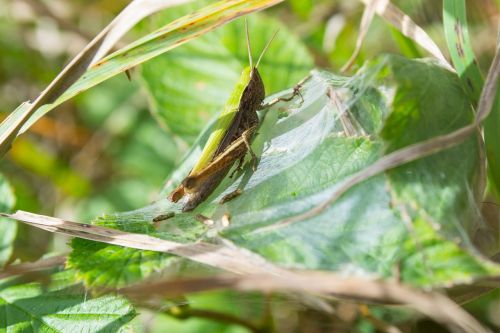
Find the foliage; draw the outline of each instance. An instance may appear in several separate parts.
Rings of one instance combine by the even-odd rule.
[[[2,162],[0,181],[0,214],[22,209],[92,223],[104,235],[113,228],[128,233],[124,236],[147,235],[187,249],[182,256],[147,249],[146,242],[133,248],[86,240],[84,231],[71,240],[47,234],[0,216],[0,269],[0,313],[0,331],[95,332],[142,331],[224,332],[349,331],[374,332],[380,329],[423,332],[432,324],[404,307],[358,305],[291,293],[272,293],[263,285],[260,293],[247,293],[242,286],[230,285],[237,290],[210,291],[214,286],[224,288],[224,267],[203,265],[195,258],[210,255],[195,249],[198,244],[234,251],[235,266],[246,254],[251,268],[253,260],[288,272],[327,271],[349,278],[375,278],[425,291],[445,290],[453,300],[466,303],[489,290],[475,284],[500,275],[498,239],[494,237],[498,224],[498,99],[485,123],[484,141],[477,133],[451,145],[371,173],[370,168],[391,155],[453,133],[473,123],[488,68],[493,58],[498,1],[486,0],[477,4],[461,1],[436,2],[424,0],[392,1],[420,25],[441,49],[448,49],[456,73],[434,59],[422,59],[426,48],[383,20],[374,19],[350,73],[338,73],[355,49],[363,1],[290,0],[259,13],[247,14],[277,4],[279,0],[219,1],[199,0],[164,10],[139,23],[109,55],[89,68],[69,73],[69,81],[52,92],[57,99],[37,106]],[[58,73],[72,54],[98,32],[96,14],[103,23],[115,18],[126,1],[90,3],[74,1],[61,7],[41,1],[0,2],[0,47],[6,51],[0,66],[2,118],[9,116],[0,126],[0,151],[8,150],[6,136],[16,135],[12,125],[27,115],[32,104],[20,104]],[[259,68],[266,87],[266,102],[293,96],[259,112],[261,124],[251,146],[260,158],[254,172],[248,160],[232,178],[226,177],[213,194],[192,213],[180,213],[181,204],[171,203],[166,196],[190,172],[211,132],[214,122],[248,60],[243,19],[232,21],[243,14],[247,18],[254,62],[275,30],[280,30]],[[498,288],[466,306],[481,323],[494,331],[500,325],[491,314],[498,306]],[[179,282],[164,298],[160,289],[139,297],[128,290],[131,285],[146,287],[157,280]],[[43,268],[45,253],[69,253],[64,271]],[[184,282],[194,278],[208,279],[203,284],[184,291]],[[221,205],[221,197],[241,188],[243,194]],[[46,230],[75,235],[62,227],[41,227]],[[164,220],[157,217],[172,212],[176,215]]]
[[[474,194],[478,185],[478,149],[474,138],[452,150],[435,155],[396,169],[354,188],[331,207],[316,216],[285,227],[259,231],[289,217],[298,215],[325,201],[343,179],[371,164],[383,154],[439,134],[445,134],[466,125],[471,119],[472,111],[459,82],[454,75],[432,63],[406,60],[398,57],[383,57],[369,64],[355,76],[350,78],[338,77],[326,72],[315,72],[302,89],[303,102],[298,98],[275,109],[268,110],[253,146],[261,157],[255,174],[246,165],[245,171],[228,180],[203,204],[195,211],[218,221],[224,213],[231,215],[231,226],[220,231],[221,236],[231,239],[234,243],[259,253],[269,260],[290,267],[375,274],[388,277],[399,267],[402,281],[423,286],[448,286],[498,272],[499,268],[474,256],[467,230],[472,230],[476,204]],[[106,282],[117,275],[115,269],[125,273],[129,268],[113,258],[125,259],[132,250],[100,245],[94,252],[88,250],[92,243],[78,240],[71,258],[72,265],[84,274],[90,274],[85,267],[104,272]],[[187,242],[208,236],[200,232],[201,224],[193,224],[193,213],[182,213],[168,220],[158,229],[133,230],[166,239]],[[96,223],[129,231],[132,225],[148,224],[152,217],[178,208],[165,197],[153,205],[137,211],[102,218]],[[194,149],[177,171],[182,176],[190,169],[201,149]],[[238,187],[245,189],[242,195],[221,207],[217,202]],[[155,260],[144,256],[141,268],[153,264]],[[348,118],[341,114],[347,106],[355,110]],[[278,119],[279,109],[287,110],[291,114]],[[164,192],[168,193],[178,181],[174,178]],[[353,128],[355,132],[346,137],[345,128]],[[465,250],[454,243],[460,238]],[[120,255],[102,254],[106,249]],[[328,91],[334,91],[336,95],[328,98]],[[203,133],[198,146],[203,146]],[[134,259],[129,267],[136,267]],[[159,270],[164,263],[156,263]],[[210,125],[204,133],[210,133]]]
[[[71,270],[52,275],[51,286],[45,286],[39,283],[23,283],[17,280],[3,280],[0,285],[0,320],[2,332],[24,332],[28,331],[49,332],[117,332],[135,316],[135,311],[129,302],[123,298],[114,296],[105,296],[93,298],[82,292],[81,286],[74,284]]]

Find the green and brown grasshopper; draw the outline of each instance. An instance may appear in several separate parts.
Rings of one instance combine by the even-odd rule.
[[[233,173],[240,170],[247,152],[251,154],[253,170],[255,170],[257,158],[250,145],[253,136],[259,126],[259,119],[256,111],[261,108],[265,97],[265,88],[258,70],[259,63],[276,35],[277,31],[267,43],[254,66],[251,54],[248,26],[245,20],[246,37],[249,60],[249,66],[244,69],[239,80],[234,89],[216,123],[214,131],[210,135],[198,161],[189,174],[174,191],[170,193],[169,199],[175,203],[188,194],[188,199],[182,210],[186,212],[194,209],[210,195],[222,181],[237,160],[238,164]]]

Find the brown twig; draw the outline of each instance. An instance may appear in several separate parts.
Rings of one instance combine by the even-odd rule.
[[[109,228],[93,225],[73,222],[56,218],[20,211],[13,214],[0,213],[1,216],[17,220],[38,228],[51,232],[59,233],[80,238],[138,249],[170,253],[231,272],[239,274],[265,273],[283,275],[288,275],[289,272],[274,265],[258,255],[244,249],[202,242],[186,244],[165,240],[143,234],[131,233]]]
[[[180,315],[173,314],[170,310],[168,313],[179,319],[201,318],[208,319],[220,322],[242,326],[248,329],[254,333],[263,333],[268,331],[262,328],[261,328],[249,321],[242,318],[225,313],[208,310],[198,309],[193,309],[188,307],[187,309],[182,311]]]
[[[25,275],[31,273],[37,272],[54,268],[63,265],[66,261],[66,256],[62,255],[39,260],[34,262],[24,263],[9,266],[5,269],[0,271],[0,280],[11,276],[21,275]]]
[[[149,281],[133,286],[120,289],[119,292],[133,299],[149,299],[153,295],[157,297],[174,297],[182,294],[219,289],[231,289],[246,292],[253,291],[268,292],[293,292],[340,297],[358,301],[409,306],[432,319],[447,326],[454,331],[471,333],[488,332],[478,321],[455,303],[445,296],[434,292],[423,292],[395,282],[356,277],[344,277],[334,273],[326,272],[294,272],[284,278],[270,274],[258,275],[220,276],[194,279]]]

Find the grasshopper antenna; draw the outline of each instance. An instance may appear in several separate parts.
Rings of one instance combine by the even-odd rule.
[[[249,34],[248,23],[246,17],[245,19],[245,25],[246,35],[247,47],[249,59],[250,68],[253,68],[253,64],[251,48]]]
[[[261,60],[268,49],[270,45],[276,36],[279,31],[279,29],[277,29],[273,35],[267,43],[259,57],[257,63],[255,67],[256,68],[258,67]]]

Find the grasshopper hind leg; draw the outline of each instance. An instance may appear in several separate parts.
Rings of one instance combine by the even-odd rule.
[[[227,174],[229,169],[223,169],[216,172],[210,177],[200,184],[197,184],[197,188],[193,191],[193,189],[189,189],[188,192],[189,197],[187,201],[184,205],[182,209],[183,212],[187,212],[191,211],[197,207],[201,203],[205,201],[212,193],[222,180]]]

